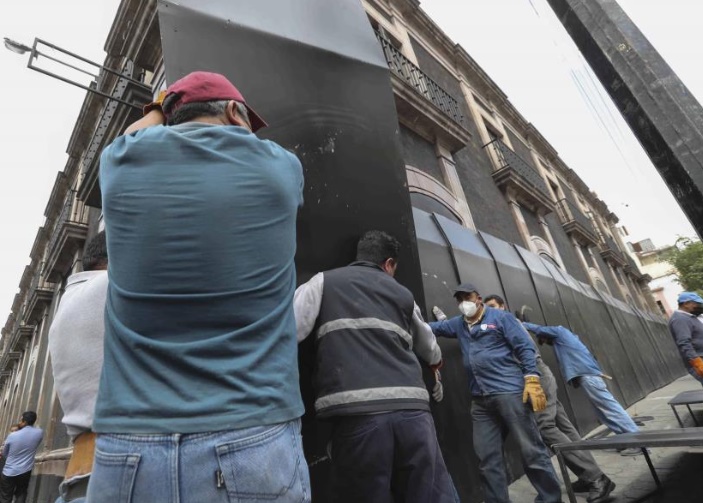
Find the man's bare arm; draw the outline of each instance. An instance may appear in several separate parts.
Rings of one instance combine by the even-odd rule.
[[[163,113],[159,107],[158,109],[154,108],[149,113],[126,128],[124,134],[130,134],[142,129],[159,125],[163,125],[165,122],[165,117]]]

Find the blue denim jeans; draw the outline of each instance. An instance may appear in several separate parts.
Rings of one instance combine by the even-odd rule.
[[[492,395],[473,398],[471,409],[473,424],[473,436],[474,448],[479,460],[479,467],[484,493],[485,503],[509,503],[508,482],[503,453],[504,441],[510,433],[516,441],[519,449],[523,467],[527,476],[538,494],[535,502],[546,503],[561,503],[560,485],[550,459],[549,453],[541,438],[531,406],[522,402],[522,393]]]
[[[612,431],[617,434],[623,433],[638,432],[639,429],[629,415],[609,391],[602,377],[593,375],[580,376],[580,385],[587,395],[589,400],[594,407],[599,421],[606,426]]]
[[[90,474],[78,476],[68,480],[64,480],[59,487],[59,496],[54,503],[86,503],[86,496],[77,496],[73,493],[79,484],[82,490],[80,494],[85,495],[84,489],[90,478]],[[72,487],[74,491],[70,491]]]
[[[287,423],[210,433],[150,435],[101,434],[97,437],[94,465],[88,489],[87,502],[94,503],[258,503],[262,501],[288,503],[309,503],[311,497],[308,468],[303,455],[299,419]]]

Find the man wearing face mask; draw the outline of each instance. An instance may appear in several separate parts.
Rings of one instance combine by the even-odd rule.
[[[561,491],[548,451],[541,438],[533,412],[543,411],[546,406],[546,398],[541,386],[536,361],[536,349],[520,322],[508,312],[485,306],[477,288],[468,282],[455,289],[454,296],[463,315],[429,324],[435,335],[459,340],[472,397],[471,412],[473,423],[473,442],[479,465],[486,503],[509,503],[508,482],[503,454],[503,445],[508,432],[516,440],[525,472],[538,494],[537,501],[544,503],[561,503]]]
[[[696,292],[682,292],[678,297],[678,310],[673,313],[668,324],[669,330],[678,348],[688,372],[703,385],[703,325],[697,317],[703,314],[703,299]]]

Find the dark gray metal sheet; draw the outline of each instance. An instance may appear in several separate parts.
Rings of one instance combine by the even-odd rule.
[[[567,287],[558,287],[565,307],[572,331],[578,335],[603,368],[604,372],[614,376],[615,380],[609,382],[609,386],[614,396],[622,402],[629,396],[627,388],[632,377],[632,370],[621,343],[616,328],[607,314],[607,310],[591,286],[583,284],[577,281],[569,275],[545,261],[546,266],[554,277],[560,277]],[[622,367],[623,361],[628,367]],[[579,389],[574,391],[583,394]]]
[[[607,313],[616,329],[618,336],[617,340],[619,341],[626,359],[629,363],[632,370],[628,383],[633,385],[631,389],[634,393],[625,397],[627,406],[644,397],[647,389],[654,389],[654,386],[648,376],[647,368],[642,359],[637,346],[634,342],[635,338],[631,328],[627,324],[622,312],[617,306],[617,300],[610,295],[604,292],[597,292]],[[620,359],[619,365],[625,365],[625,359]],[[610,348],[614,348],[615,344],[613,344]],[[637,388],[633,384],[638,384]]]
[[[404,165],[399,148],[398,125],[388,68],[361,4],[356,0],[316,0],[251,2],[247,0],[162,0],[159,4],[159,17],[167,82],[171,82],[194,70],[214,71],[225,75],[237,85],[249,103],[270,124],[260,134],[295,152],[302,162],[305,176],[304,207],[299,213],[296,263],[299,281],[305,281],[318,271],[343,265],[353,260],[356,240],[365,230],[380,229],[395,235],[403,244],[397,279],[410,288],[418,299],[423,297],[419,260]],[[312,418],[311,368],[313,364],[312,343],[300,345],[301,388],[308,413],[303,419],[304,447],[310,467],[314,501],[328,501],[329,463],[325,453],[329,426]]]
[[[569,291],[566,280],[560,275],[554,276],[550,273],[545,261],[535,254],[523,248],[515,246],[516,250],[530,271],[532,280],[537,293],[537,299],[542,308],[546,325],[572,327],[571,319],[580,316],[573,302],[573,296],[569,295]],[[558,378],[559,398],[564,405],[573,423],[583,434],[596,427],[598,423],[592,407],[583,392],[568,385],[561,374],[558,361],[551,347],[547,345],[540,346],[542,357]],[[571,312],[571,318],[566,315]],[[576,322],[581,322],[579,317]]]
[[[161,1],[159,11],[166,75],[169,83],[195,69],[222,72],[237,85],[249,102],[270,124],[260,134],[294,151],[302,162],[305,173],[305,205],[299,214],[297,264],[300,280],[304,281],[316,272],[348,263],[353,258],[355,241],[366,229],[379,228],[396,235],[403,245],[397,278],[418,296],[422,294],[418,259],[404,165],[399,149],[398,126],[388,68],[362,6],[355,0],[303,0],[293,3],[283,0],[254,3],[245,0]]]
[[[435,215],[441,231],[446,238],[458,268],[458,272],[461,282],[471,282],[478,288],[481,293],[487,292],[496,293],[502,296],[504,293],[500,282],[495,264],[490,254],[483,244],[478,234],[444,217]]]
[[[470,396],[459,343],[455,340],[440,338],[438,341],[442,351],[445,364],[442,370],[445,397],[441,403],[431,403],[438,438],[446,464],[463,501],[480,501],[482,497],[477,461],[474,453],[472,439],[472,421],[470,415]],[[449,317],[459,314],[453,296],[453,289],[459,281],[453,261],[449,245],[442,234],[434,216],[417,209],[413,209],[425,297],[425,306],[427,313],[431,313],[432,306],[440,306]],[[428,314],[428,319],[433,320],[432,314]],[[423,304],[422,300],[418,299],[418,304]]]

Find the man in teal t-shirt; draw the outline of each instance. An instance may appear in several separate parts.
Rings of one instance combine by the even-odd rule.
[[[302,453],[299,419],[304,410],[298,386],[296,329],[292,305],[295,284],[296,214],[302,203],[303,175],[299,159],[283,148],[252,133],[266,124],[245,102],[240,92],[222,75],[195,71],[169,87],[160,103],[149,105],[147,114],[104,150],[101,158],[100,183],[110,264],[105,323],[105,354],[93,428],[98,434],[95,463],[87,496],[90,502],[118,501],[119,494],[132,494],[133,502],[220,501],[223,495],[281,501],[308,501],[310,493],[307,467]]]

